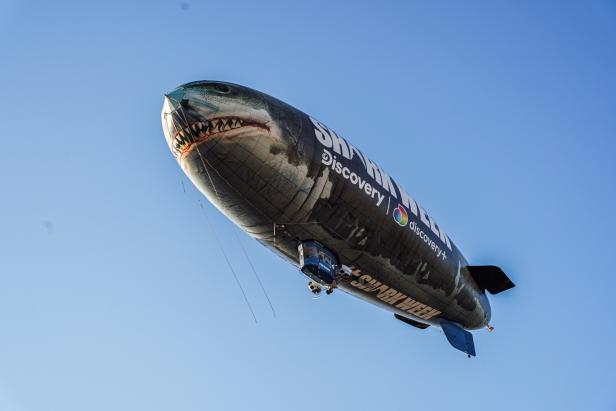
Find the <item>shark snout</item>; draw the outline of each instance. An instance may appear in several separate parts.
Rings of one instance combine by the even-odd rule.
[[[263,118],[263,111],[248,109],[242,105],[240,96],[220,97],[221,87],[213,91],[203,86],[190,85],[179,87],[164,96],[161,118],[164,132],[167,143],[174,156],[179,160],[191,152],[193,148],[209,140],[224,138],[234,138],[251,134],[257,136],[269,131],[268,118]],[[220,83],[211,83],[218,86]]]

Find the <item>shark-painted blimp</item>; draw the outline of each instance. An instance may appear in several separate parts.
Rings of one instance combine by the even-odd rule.
[[[169,148],[186,175],[218,210],[258,241],[291,263],[308,277],[310,292],[330,294],[338,289],[391,311],[397,319],[417,328],[440,327],[451,345],[472,357],[476,353],[470,331],[490,326],[491,308],[486,293],[496,294],[515,286],[499,266],[471,266],[440,224],[402,187],[375,162],[339,134],[318,120],[275,98],[244,86],[219,81],[197,81],[185,84],[165,95],[162,113],[162,125]]]

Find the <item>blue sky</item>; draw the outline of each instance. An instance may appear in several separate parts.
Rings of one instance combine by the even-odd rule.
[[[222,3],[188,0],[136,2],[3,1],[0,5],[0,120],[3,145],[0,159],[0,410],[238,410],[389,409],[473,410],[496,409],[616,410],[614,230],[616,127],[616,5],[615,1],[565,2],[340,2],[226,1]],[[306,280],[289,265],[242,233],[241,238],[271,297],[278,314],[275,319],[236,243],[235,227],[206,202],[205,208],[233,262],[259,320],[254,324],[198,205],[203,198],[187,181],[166,147],[160,123],[163,93],[186,81],[216,79],[243,84],[271,94],[322,120],[379,163],[438,220],[473,264],[500,264],[518,287],[492,299],[495,333],[475,332],[478,357],[470,360],[449,346],[439,329],[417,330],[394,320],[391,314],[341,293],[315,300],[307,293]]]

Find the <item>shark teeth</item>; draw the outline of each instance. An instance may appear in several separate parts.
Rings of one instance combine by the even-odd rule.
[[[210,120],[206,120],[203,122],[196,122],[178,131],[173,139],[172,150],[176,156],[180,154],[193,144],[200,140],[204,139],[213,134],[219,133],[243,127],[249,125],[262,126],[259,124],[246,121],[237,117],[224,117]]]

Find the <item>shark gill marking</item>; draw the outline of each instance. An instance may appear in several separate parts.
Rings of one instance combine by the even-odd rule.
[[[171,147],[173,153],[175,157],[185,156],[192,148],[196,144],[201,143],[211,137],[232,130],[248,127],[255,127],[264,129],[269,131],[269,127],[266,125],[253,120],[244,119],[230,116],[231,117],[221,117],[202,121],[204,122],[195,122],[180,130],[175,135]]]

